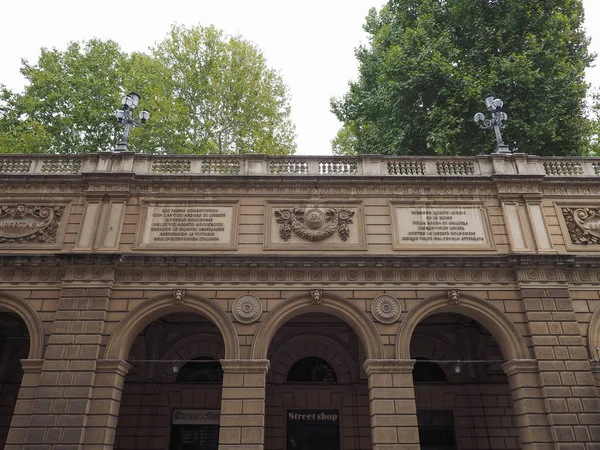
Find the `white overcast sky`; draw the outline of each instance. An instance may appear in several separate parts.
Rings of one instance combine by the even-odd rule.
[[[3,0],[0,5],[0,15],[3,19],[0,28],[0,82],[13,90],[22,91],[25,82],[20,74],[21,58],[36,62],[41,47],[65,49],[67,42],[85,40],[95,37],[116,40],[126,52],[143,51],[164,38],[173,23],[189,25],[212,24],[230,34],[240,34],[257,44],[263,51],[271,67],[280,70],[289,87],[292,99],[292,117],[297,129],[298,154],[329,154],[331,140],[341,125],[330,111],[329,100],[331,96],[339,96],[346,92],[348,80],[356,79],[357,69],[354,48],[367,37],[361,27],[370,7],[380,8],[387,1],[381,0],[306,0],[302,1],[276,0],[169,0],[159,2],[155,0],[105,0],[99,1],[45,0],[12,1]],[[600,54],[600,0],[583,0],[588,33],[592,38],[591,50]],[[600,87],[600,66],[588,72],[588,80],[596,87]]]

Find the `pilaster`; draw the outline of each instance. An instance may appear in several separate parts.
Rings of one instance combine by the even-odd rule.
[[[37,388],[39,384],[42,371],[43,360],[22,360],[23,375],[8,434],[6,443],[5,450],[22,450],[24,446],[32,437],[28,432],[31,418],[51,413],[48,402],[36,399]]]
[[[418,424],[412,371],[414,366],[415,360],[378,360],[370,359],[365,361],[364,366],[368,378],[373,450],[420,450]]]
[[[531,285],[521,289],[526,320],[528,325],[532,352],[538,362],[539,381],[555,448],[559,450],[576,448],[584,450],[598,450],[600,446],[600,404],[587,350],[576,317],[568,289],[559,286],[545,287]]]
[[[266,375],[270,365],[269,360],[220,360],[224,374],[223,378],[221,414],[219,436],[219,450],[262,450],[264,446],[265,400]]]

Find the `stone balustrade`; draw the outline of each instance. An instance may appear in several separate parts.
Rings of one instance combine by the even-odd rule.
[[[63,176],[99,172],[109,173],[130,172],[142,175],[270,176],[333,176],[418,177],[487,177],[499,175],[515,175],[557,177],[600,177],[600,158],[544,157],[522,154],[497,154],[468,157],[410,156],[393,157],[376,155],[366,155],[354,157],[322,156],[222,155],[148,155],[129,152],[100,152],[95,154],[79,155],[5,155],[0,157],[0,174],[47,175],[59,175]]]

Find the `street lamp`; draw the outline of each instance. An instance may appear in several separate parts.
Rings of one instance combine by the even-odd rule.
[[[141,127],[149,119],[150,115],[145,109],[140,112],[139,119],[133,118],[133,111],[137,108],[140,98],[139,94],[132,92],[122,98],[122,109],[116,111],[116,115],[119,124],[124,124],[124,130],[120,142],[115,146],[115,151],[128,151],[128,143],[127,143],[131,127]]]
[[[502,100],[491,95],[485,95],[484,102],[487,109],[491,114],[491,119],[486,119],[483,113],[478,112],[474,117],[474,121],[479,124],[480,128],[485,129],[493,129],[495,133],[497,144],[495,153],[506,154],[511,153],[508,146],[504,142],[501,135],[500,130],[506,127],[506,122],[508,118],[507,114],[501,110],[503,106],[503,102]]]

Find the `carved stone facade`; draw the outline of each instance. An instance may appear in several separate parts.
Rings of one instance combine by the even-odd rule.
[[[142,156],[124,152],[70,157],[5,155],[0,158],[0,320],[0,447],[9,450],[178,449],[196,445],[223,450],[359,450],[478,449],[494,450],[599,449],[600,435],[600,159],[542,158],[524,155],[494,155],[469,158],[295,157]]]

